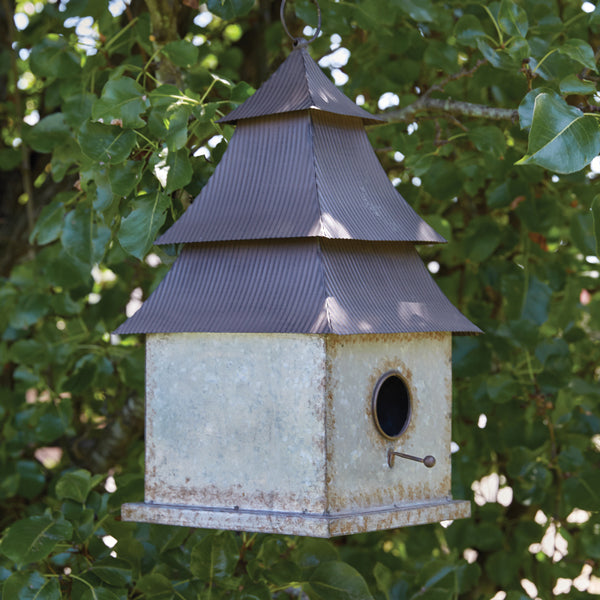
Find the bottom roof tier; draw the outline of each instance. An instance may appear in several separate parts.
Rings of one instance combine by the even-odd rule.
[[[462,334],[474,334],[482,332],[457,310],[436,285],[412,244],[393,242],[368,242],[311,238],[216,243],[187,245],[165,278],[137,312],[115,331],[119,334],[182,332],[216,332],[313,333],[352,334],[446,331]]]

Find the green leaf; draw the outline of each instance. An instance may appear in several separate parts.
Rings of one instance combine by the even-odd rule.
[[[573,244],[585,255],[590,255],[594,253],[596,249],[593,213],[585,212],[587,213],[576,213],[572,216],[569,230]]]
[[[166,108],[170,106],[178,106],[184,101],[181,99],[185,96],[176,86],[169,84],[163,84],[151,92],[150,92],[149,97],[152,107],[159,108]]]
[[[593,82],[580,79],[577,75],[571,74],[560,81],[559,85],[561,93],[566,95],[571,94],[590,95],[596,93],[596,86]]]
[[[302,538],[299,542],[292,555],[293,560],[302,568],[313,568],[324,562],[339,560],[339,553],[333,544],[329,541],[317,538]]]
[[[60,586],[56,577],[52,577],[46,578],[38,572],[16,572],[7,579],[1,588],[3,598],[7,600],[61,600]]]
[[[530,51],[530,47],[528,42],[524,38],[518,37],[514,37],[511,42],[507,45],[506,51],[511,58],[515,61],[515,64],[520,64],[529,57]]]
[[[379,591],[384,594],[386,600],[390,600],[390,596],[389,592],[394,582],[394,576],[391,569],[379,562],[378,561],[373,569],[373,574]]]
[[[597,68],[593,48],[586,41],[579,39],[571,38],[565,42],[562,46],[558,47],[558,52],[572,59],[589,69],[597,72]]]
[[[140,591],[145,594],[146,597],[152,600],[171,600],[173,593],[173,585],[167,577],[159,573],[150,573],[140,578],[136,584],[136,588]]]
[[[166,218],[166,212],[170,205],[170,197],[159,191],[138,199],[131,203],[132,209],[128,216],[124,217],[121,221],[121,225],[118,235],[119,242],[125,251],[142,260],[153,244],[159,230]]]
[[[141,178],[142,163],[138,161],[132,161],[131,160],[111,166],[109,172],[109,179],[113,194],[119,197],[126,197],[136,186]]]
[[[428,45],[423,57],[425,64],[437,69],[450,73],[457,71],[459,67],[458,56],[458,50],[454,47],[450,46],[443,42],[437,40],[433,40]]]
[[[209,11],[214,14],[225,20],[233,20],[247,14],[254,7],[254,0],[208,0],[207,5]]]
[[[188,152],[185,148],[176,152],[169,152],[167,157],[166,164],[168,171],[165,191],[167,194],[184,188],[191,181],[193,173],[192,167],[189,159]]]
[[[32,294],[23,299],[17,306],[11,317],[11,326],[20,329],[24,329],[36,323],[42,316],[46,315],[49,311],[48,298],[42,294]]]
[[[177,66],[186,68],[198,63],[199,53],[199,48],[187,40],[176,40],[168,43],[162,48],[162,52]]]
[[[589,115],[585,115],[579,110],[566,104],[563,100],[546,93],[540,93],[535,100],[532,125],[530,131],[527,155],[518,161],[516,165],[535,164],[558,173],[571,173],[581,170],[600,152],[600,127],[596,118]]]
[[[46,38],[32,48],[30,59],[31,70],[36,76],[54,78],[66,78],[77,74],[80,70],[79,58],[69,47],[64,37],[53,36]]]
[[[92,587],[86,587],[81,595],[80,600],[122,600],[122,597],[116,595],[114,592],[107,588],[94,586]]]
[[[508,402],[518,395],[520,391],[518,383],[514,380],[512,376],[501,374],[494,375],[491,375],[486,382],[486,390],[491,401],[498,403],[504,403]]]
[[[593,227],[595,239],[596,255],[600,258],[600,195],[596,195],[593,200],[591,208],[593,217]]]
[[[469,138],[478,150],[490,155],[496,159],[500,159],[503,155],[506,149],[506,141],[503,131],[497,127],[491,126],[473,127],[469,132]]]
[[[497,223],[492,218],[480,218],[482,219],[472,221],[467,228],[464,240],[465,250],[469,259],[478,263],[483,261],[490,257],[499,245],[502,238],[502,233]]]
[[[76,209],[71,211],[66,215],[63,230],[61,236],[61,241],[65,251],[78,260],[90,265],[99,264],[105,253],[107,245],[111,238],[111,231],[109,227],[95,222],[94,213],[80,204]]]
[[[431,23],[434,19],[434,11],[433,6],[430,0],[400,0],[398,4],[401,10],[417,22],[422,23]]]
[[[473,15],[464,15],[457,22],[454,29],[454,35],[459,43],[473,48],[477,47],[478,40],[484,38],[486,34],[478,18]]]
[[[70,95],[64,100],[62,107],[66,122],[72,127],[77,130],[84,122],[91,118],[93,105],[97,99],[96,95],[87,92]]]
[[[232,87],[230,99],[233,102],[242,103],[254,94],[255,90],[251,85],[245,82],[241,82]],[[205,110],[205,116],[212,116],[210,113],[207,114]]]
[[[453,350],[452,357],[453,371],[457,377],[472,377],[490,369],[491,357],[489,350],[485,347],[482,340],[474,337],[458,337],[453,339]]]
[[[131,129],[123,129],[118,126],[86,121],[81,128],[78,134],[77,139],[83,153],[91,159],[98,162],[115,164],[123,162],[128,158],[136,143],[136,135]]]
[[[518,109],[520,124],[521,129],[529,129],[532,125],[536,98],[541,94],[545,93],[551,95],[558,103],[562,100],[561,96],[549,88],[541,87],[533,90],[527,93],[521,102]]]
[[[372,600],[372,596],[365,581],[358,571],[346,563],[339,561],[330,561],[321,564],[314,572],[304,587],[312,600]]]
[[[88,496],[91,490],[104,479],[104,475],[98,475],[92,476],[89,471],[82,469],[78,469],[64,474],[59,480],[56,485],[56,496],[60,499],[70,499],[83,504]]]
[[[65,208],[63,203],[59,201],[54,201],[43,208],[30,237],[30,243],[37,241],[38,244],[43,245],[47,244],[58,239],[62,230],[63,221]]]
[[[123,587],[131,583],[132,575],[132,568],[130,564],[122,560],[114,558],[108,558],[102,560],[96,561],[93,565],[90,571],[104,582],[116,587]]]
[[[191,555],[190,569],[193,575],[201,579],[206,582],[211,582],[216,579],[221,580],[228,578],[232,575],[239,560],[239,552],[232,532],[225,532],[221,534],[210,534],[194,546]]]
[[[0,552],[19,565],[23,565],[41,560],[48,556],[60,542],[70,539],[72,532],[72,525],[61,516],[55,519],[47,515],[43,515],[20,520],[11,525],[5,534],[0,545]]]
[[[71,134],[69,127],[65,121],[65,115],[61,113],[56,113],[43,118],[34,126],[30,129],[25,137],[26,140],[36,152],[49,153],[57,146],[63,143]]]
[[[523,558],[513,551],[500,551],[490,555],[486,562],[486,571],[489,575],[490,579],[504,588],[511,587],[515,587],[519,586],[519,568]]]
[[[529,281],[529,286],[527,291],[526,298],[521,315],[523,319],[529,320],[541,326],[548,318],[548,311],[552,295],[552,291],[550,287],[533,275]]]
[[[128,77],[122,77],[117,79],[111,79],[105,84],[101,96],[94,104],[92,110],[92,117],[96,120],[102,119],[106,123],[111,123],[116,120],[121,121],[122,128],[137,128],[145,126],[145,122],[140,115],[144,113],[149,105],[148,101],[145,97],[143,88],[134,80]]]
[[[512,36],[525,37],[528,31],[528,20],[527,13],[514,2],[511,0],[502,0],[499,10],[498,17],[498,22],[503,31]]]
[[[25,460],[21,460],[16,463],[17,471],[19,475],[19,494],[30,500],[34,499],[37,495],[41,493],[45,486],[46,482],[45,474],[41,466],[37,461]]]

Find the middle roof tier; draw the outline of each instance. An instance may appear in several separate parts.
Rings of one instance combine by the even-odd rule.
[[[417,243],[440,243],[446,241],[415,212],[395,189],[381,165],[369,141],[361,119],[314,110],[302,111],[240,120],[221,161],[205,187],[180,219],[157,240],[157,244],[190,243],[259,239],[315,237],[372,241],[397,241]]]

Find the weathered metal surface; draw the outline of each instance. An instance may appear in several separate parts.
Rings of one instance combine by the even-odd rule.
[[[146,374],[146,501],[151,503],[252,509],[321,512],[325,510],[324,388],[325,364],[325,342],[320,336],[249,334],[196,334],[149,335],[147,339]]]
[[[364,124],[378,124],[385,120],[381,117],[373,115],[358,106],[341,92],[326,76],[312,58],[305,47],[299,47],[294,50],[267,81],[245,102],[220,120],[220,122],[238,122],[242,119],[309,109],[314,109],[362,119]]]
[[[362,532],[395,528],[470,517],[470,503],[463,501],[441,500],[397,507],[387,507],[374,510],[336,515],[232,509],[223,508],[178,506],[143,503],[123,504],[122,511],[122,520],[205,528],[237,530],[295,535],[304,535],[326,538]]]
[[[469,503],[452,501],[450,494],[450,333],[480,333],[443,295],[418,256],[413,244],[444,241],[395,192],[372,149],[362,126],[380,120],[359,108],[329,81],[303,47],[298,49],[249,100],[221,121],[239,123],[220,166],[189,210],[159,241],[187,244],[164,280],[136,314],[117,329],[117,333],[147,333],[146,503],[123,507],[124,519],[193,526],[265,531],[326,537],[469,516]],[[411,418],[399,437],[381,435],[373,417],[372,392],[384,372],[397,372],[411,392]],[[418,457],[436,456],[432,469],[406,458],[389,464],[390,451]]]
[[[451,389],[451,333],[415,333],[402,335],[327,336],[327,491],[328,509],[330,513],[346,511],[352,512],[371,507],[409,504],[437,499],[450,499]],[[410,392],[412,413],[409,424],[400,437],[392,440],[382,435],[375,425],[373,417],[372,394],[381,376],[392,371],[401,375]],[[406,460],[396,460],[392,469],[388,464],[388,453],[390,449],[417,456],[433,455],[437,458],[435,468],[427,469],[421,464]]]
[[[448,331],[459,333],[479,333],[479,329],[464,317],[441,292],[411,244],[323,240],[307,239],[255,241],[187,246],[163,281],[137,312],[117,329],[116,333],[206,332],[329,333],[343,334]]]
[[[439,243],[445,241],[406,202],[395,189],[381,165],[359,120],[317,111],[305,111],[240,122],[223,157],[206,186],[180,219],[158,240],[158,244],[183,243],[273,238],[322,237],[326,238],[383,241],[404,241],[418,243]]]
[[[146,491],[144,505],[132,505],[124,511],[125,518],[191,526],[246,529],[324,537],[467,516],[468,503],[454,503],[450,496],[450,333],[339,336],[327,335],[193,333],[189,334],[152,334],[147,337]],[[411,393],[413,413],[406,431],[395,441],[383,436],[374,424],[371,397],[380,376],[390,370],[401,373]],[[391,449],[419,455],[434,454],[438,459],[434,469],[399,459],[390,469],[387,453]]]

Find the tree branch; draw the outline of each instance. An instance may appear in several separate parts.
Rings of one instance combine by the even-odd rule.
[[[515,122],[518,120],[518,113],[517,109],[496,108],[485,105],[477,104],[449,99],[434,99],[426,97],[422,97],[411,104],[403,108],[383,113],[382,116],[386,118],[388,122],[405,122],[414,120],[417,114],[424,112],[434,112],[445,113],[454,116],[459,116],[475,118],[482,118],[492,120],[509,120]]]

